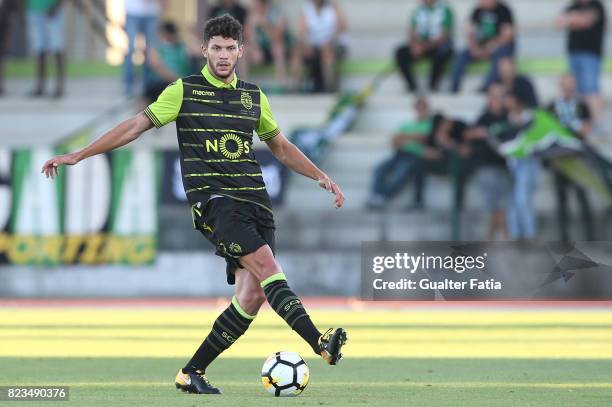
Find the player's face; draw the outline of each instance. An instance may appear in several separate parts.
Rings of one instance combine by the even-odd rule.
[[[241,58],[243,53],[243,46],[239,44],[237,40],[230,38],[224,38],[220,36],[214,36],[207,42],[209,43],[203,45],[203,54],[207,61],[208,68],[212,71],[213,75],[218,78],[223,80],[232,76],[236,65],[239,58]]]

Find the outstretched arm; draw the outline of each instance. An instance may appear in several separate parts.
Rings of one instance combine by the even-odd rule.
[[[103,135],[81,150],[63,155],[57,156],[49,160],[44,164],[41,172],[45,174],[47,178],[58,175],[58,168],[62,165],[73,165],[89,157],[99,154],[104,153],[125,145],[136,139],[143,133],[153,127],[151,120],[142,112],[126,120],[107,132]]]
[[[317,181],[321,187],[335,195],[335,199],[334,204],[336,208],[340,208],[344,202],[344,196],[342,191],[339,186],[335,183],[309,159],[292,143],[281,133],[274,137],[265,141],[268,146],[274,155],[283,165],[300,174]]]

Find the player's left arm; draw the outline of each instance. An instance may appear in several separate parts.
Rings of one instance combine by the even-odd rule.
[[[334,203],[337,209],[344,204],[344,195],[340,187],[330,179],[330,177],[321,170],[296,147],[293,143],[289,141],[279,129],[272,115],[271,109],[266,95],[260,91],[260,99],[261,113],[256,131],[260,139],[265,142],[273,154],[283,165],[300,174],[317,181],[320,186],[336,196]]]
[[[334,182],[309,159],[292,143],[280,132],[276,136],[266,141],[266,143],[276,158],[284,165],[296,172],[317,181],[320,186],[335,195],[335,203],[336,208],[340,208],[344,202],[344,195],[340,187]]]

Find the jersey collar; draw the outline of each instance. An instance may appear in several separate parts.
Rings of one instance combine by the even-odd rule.
[[[207,64],[201,71],[207,81],[214,86],[218,88],[226,88],[235,89],[237,84],[238,79],[235,73],[233,78],[231,82],[227,84],[213,76],[209,70]]]

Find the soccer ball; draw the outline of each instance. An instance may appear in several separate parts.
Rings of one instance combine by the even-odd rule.
[[[305,362],[298,354],[293,352],[281,351],[273,354],[267,358],[262,367],[262,382],[265,389],[270,393],[277,397],[298,396],[306,387],[309,380],[309,369]]]

